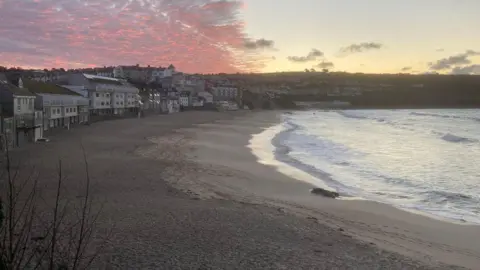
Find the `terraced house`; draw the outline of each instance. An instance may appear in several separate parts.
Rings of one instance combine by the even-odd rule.
[[[88,122],[89,113],[88,110],[89,102],[87,98],[83,97],[79,94],[64,87],[52,83],[42,82],[25,79],[19,79],[19,88],[25,88],[36,95],[35,109],[41,110],[43,119],[43,128],[41,136],[44,136],[43,132],[48,133],[60,128],[69,128],[77,124]]]
[[[40,126],[39,119],[40,113],[36,113],[34,106],[36,96],[26,89],[18,87],[12,83],[10,81],[5,75],[0,74],[0,106],[1,128],[0,132],[1,136],[0,141],[0,149],[4,149],[7,147],[18,147],[33,141],[40,136],[39,131]]]
[[[138,97],[139,89],[131,85],[125,81],[113,78],[79,73],[74,74],[70,74],[68,81],[69,85],[68,88],[72,90],[76,88],[81,90],[89,99],[89,105],[90,115],[94,116],[123,115],[136,115],[139,110],[139,106]]]

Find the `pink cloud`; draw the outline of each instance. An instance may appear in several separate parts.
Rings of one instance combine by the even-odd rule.
[[[239,19],[239,13],[244,6],[241,1],[184,0],[0,0],[0,65],[46,68],[57,67],[72,68],[92,66],[141,64],[142,65],[165,66],[171,63],[184,72],[222,72],[255,71],[262,67],[268,57],[264,57],[261,51],[245,50],[245,42],[248,38],[244,31],[244,22]]]

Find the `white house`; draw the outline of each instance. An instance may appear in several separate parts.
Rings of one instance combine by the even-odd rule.
[[[116,78],[125,78],[124,71],[123,72],[123,68],[122,66],[118,66],[113,69],[113,77]]]
[[[26,79],[20,79],[19,83],[19,87],[28,89],[31,92],[37,95],[35,107],[42,111],[43,125],[43,131],[51,131],[57,128],[69,128],[73,125],[88,121],[88,113],[85,113],[86,108],[88,108],[89,103],[88,99],[77,93],[59,85],[51,83],[42,82]]]
[[[125,81],[114,78],[105,77],[79,73],[69,75],[69,85],[73,86],[77,86],[78,90],[84,93],[87,92],[90,103],[90,113],[94,115],[122,115],[127,112],[134,113],[138,113],[139,103],[138,94],[140,90]],[[84,87],[79,89],[78,86]],[[76,89],[72,87],[71,89]]]
[[[108,77],[114,77],[114,68],[110,67],[105,67],[103,68],[97,68],[95,69],[96,73],[97,76]]]
[[[179,98],[179,102],[180,106],[187,107],[191,104],[190,103],[189,96],[187,95],[180,95]]]
[[[9,130],[3,130],[6,134],[7,144],[12,147],[25,145],[25,143],[34,141],[36,130],[38,127],[34,106],[36,95],[24,88],[18,87],[9,81],[5,75],[0,74],[0,106],[1,110],[0,112],[3,116],[12,120]]]
[[[232,101],[236,99],[238,94],[238,90],[236,87],[230,86],[215,86],[211,88],[212,93],[215,101],[228,101],[228,100]]]
[[[173,65],[169,65],[164,71],[164,75],[162,76],[167,77],[172,77],[176,72],[176,70],[174,66]]]

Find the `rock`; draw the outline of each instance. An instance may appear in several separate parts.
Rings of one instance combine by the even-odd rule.
[[[335,198],[339,197],[339,193],[332,191],[327,190],[322,188],[314,188],[309,191],[313,194],[321,195],[325,197],[331,198]]]

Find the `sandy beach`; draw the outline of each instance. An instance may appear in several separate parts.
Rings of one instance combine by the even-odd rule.
[[[252,135],[278,122],[277,112],[187,112],[177,114],[104,122],[66,131],[52,138],[50,143],[30,145],[13,153],[28,160],[26,166],[35,166],[46,194],[53,187],[58,159],[63,161],[68,192],[73,198],[83,178],[82,143],[86,152],[93,184],[92,193],[96,203],[102,206],[98,224],[98,234],[113,228],[107,247],[97,259],[96,268],[125,269],[457,269],[466,268],[477,269],[480,264],[480,244],[476,240],[480,234],[480,227],[458,225],[403,211],[378,203],[363,201],[332,200],[312,195],[308,192],[312,185],[281,173],[275,167],[259,163],[248,147]]]

